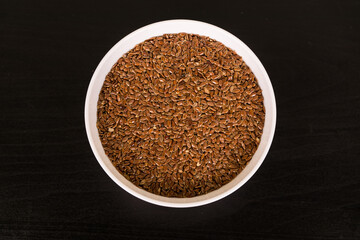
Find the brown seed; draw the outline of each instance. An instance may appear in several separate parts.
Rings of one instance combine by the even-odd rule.
[[[264,124],[265,112],[262,93],[255,76],[238,55],[221,43],[207,37],[192,34],[180,33],[154,37],[136,46],[117,61],[106,77],[98,99],[97,127],[104,150],[114,166],[123,176],[137,186],[155,194],[170,197],[193,197],[213,191],[228,183],[240,173],[251,159],[260,142]]]
[[[204,90],[206,94],[209,94],[210,92],[208,88],[206,87],[204,87]]]

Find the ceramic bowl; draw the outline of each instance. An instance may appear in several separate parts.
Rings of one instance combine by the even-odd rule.
[[[85,122],[88,139],[95,156],[101,166],[111,179],[126,191],[138,198],[153,204],[170,207],[193,207],[208,204],[221,199],[234,192],[247,182],[254,174],[263,162],[272,142],[275,130],[276,118],[276,106],[274,92],[268,75],[262,64],[254,53],[240,40],[230,33],[220,28],[210,24],[202,22],[190,20],[169,20],[148,25],[137,30],[131,33],[122,39],[116,44],[110,50],[103,58],[95,70],[88,88],[85,106]],[[144,41],[152,37],[162,35],[168,33],[179,33],[181,32],[191,33],[206,36],[221,42],[226,46],[236,51],[237,54],[241,56],[254,73],[262,90],[266,112],[263,133],[259,146],[252,159],[241,173],[237,177],[227,184],[216,190],[206,194],[190,198],[172,198],[156,195],[146,191],[136,186],[121,175],[112,164],[105,153],[101,143],[96,125],[97,119],[97,103],[100,91],[106,76],[112,67],[122,55],[132,49],[135,45]]]

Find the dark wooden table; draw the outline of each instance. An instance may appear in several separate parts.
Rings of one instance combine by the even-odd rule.
[[[0,1],[0,239],[355,239],[360,239],[360,1],[278,1],[200,2],[195,1],[111,1]],[[157,21],[178,18],[199,20],[211,23],[230,31],[246,43],[258,56],[270,75],[277,99],[278,119],[274,142],[266,159],[260,169],[246,185],[225,199],[206,206],[188,209],[174,209],[155,206],[133,197],[115,184],[99,166],[89,146],[85,131],[83,114],[86,91],[93,72],[102,57],[116,42],[135,29]]]

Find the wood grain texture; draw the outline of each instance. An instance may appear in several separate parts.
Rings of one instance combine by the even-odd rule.
[[[0,1],[0,239],[332,239],[360,239],[360,51],[360,1],[243,1],[215,3],[176,1],[151,2],[129,1]],[[103,56],[118,40],[137,28],[156,21],[185,18],[209,22],[230,31],[246,43],[258,56],[267,70],[274,86],[278,109],[278,118],[275,139],[265,162],[249,182],[229,197],[210,205],[189,209],[172,209],[155,206],[136,199],[118,187],[102,170],[92,153],[86,137],[83,118],[85,95],[92,73]]]

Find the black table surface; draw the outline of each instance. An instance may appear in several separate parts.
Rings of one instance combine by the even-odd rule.
[[[360,239],[360,27],[360,1],[203,1],[0,1],[0,239]],[[157,21],[180,18],[199,20],[216,25],[236,35],[256,53],[270,75],[277,101],[278,115],[275,137],[269,153],[260,169],[243,187],[224,199],[205,206],[186,209],[176,209],[157,206],[137,199],[120,188],[107,176],[96,160],[89,145],[84,125],[84,107],[86,91],[92,74],[103,56],[119,40],[138,28]]]

